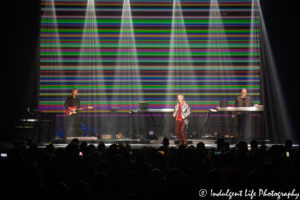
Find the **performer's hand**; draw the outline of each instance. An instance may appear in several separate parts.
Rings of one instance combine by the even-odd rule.
[[[182,114],[182,119],[186,119],[185,118]]]
[[[176,114],[173,114],[173,117],[176,117]]]
[[[232,115],[232,118],[234,118],[234,115]]]

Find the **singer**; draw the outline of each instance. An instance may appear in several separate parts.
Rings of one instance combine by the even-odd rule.
[[[178,146],[182,144],[182,140],[184,145],[187,146],[186,130],[188,126],[189,121],[188,119],[191,113],[191,110],[189,104],[185,101],[184,100],[184,95],[182,94],[178,94],[177,97],[178,102],[175,106],[173,117],[175,117],[176,121],[175,122],[175,133],[178,139],[179,143],[179,145]],[[181,137],[182,134],[182,138]]]

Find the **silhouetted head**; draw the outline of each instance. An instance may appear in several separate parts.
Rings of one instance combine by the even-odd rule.
[[[290,151],[292,147],[292,143],[293,144],[291,140],[286,140],[285,145],[285,149],[288,151]]]
[[[258,179],[259,178],[262,176],[262,172],[260,171],[261,170],[255,169],[251,171],[250,171],[248,180],[248,184],[250,187],[254,186]]]
[[[184,153],[184,158],[187,163],[194,163],[198,161],[198,152],[197,154],[196,150],[192,149],[187,149]]]
[[[164,182],[164,176],[161,170],[160,170],[156,168],[152,170],[151,173],[151,181],[155,183],[156,184],[163,184]]]
[[[178,168],[174,168],[170,170],[169,170],[166,175],[167,184],[170,188],[171,187],[173,179],[174,179],[174,177],[180,174],[182,174],[182,171]]]
[[[105,148],[105,144],[103,143],[99,143],[97,148],[99,152],[103,151]]]
[[[186,149],[186,146],[182,144],[181,144],[178,149],[179,151],[179,152],[183,153]]]
[[[94,152],[96,148],[95,149],[95,145],[91,144],[87,146],[89,147],[91,153],[93,153]]]
[[[76,138],[72,139],[71,143],[74,143],[78,145],[79,147],[79,143],[80,143],[78,139],[79,138]]]
[[[68,159],[73,160],[78,160],[79,158],[79,148],[77,144],[75,143],[70,143],[66,148],[66,155]]]
[[[182,198],[190,199],[190,198],[192,195],[193,186],[192,183],[192,178],[189,176],[185,174],[179,174],[175,176],[172,182],[171,189],[172,191],[176,193],[176,197],[178,197],[178,199],[184,199]],[[182,191],[183,192],[178,192],[178,191]]]
[[[52,143],[46,146],[46,152],[50,153],[48,154],[53,154],[53,153],[55,149],[54,145]]]
[[[248,147],[246,142],[242,141],[238,143],[237,146],[238,148],[237,153],[240,154],[246,154],[248,151]]]
[[[163,140],[163,146],[168,147],[169,145],[169,139],[165,137]]]
[[[175,147],[171,147],[169,150],[169,157],[175,157],[175,156],[177,152],[176,148]]]
[[[203,142],[199,142],[197,145],[197,149],[202,149],[200,150],[205,151],[205,144]]]
[[[54,198],[60,200],[70,200],[70,188],[66,185],[64,183],[60,183],[55,186],[53,191],[52,192],[52,198]]]
[[[224,147],[225,142],[224,139],[220,138],[218,139],[217,140],[217,149],[222,150]]]
[[[208,173],[205,184],[208,188],[212,188],[217,189],[221,188],[222,184],[222,179],[221,175],[219,171],[215,169],[213,169]]]
[[[123,176],[123,179],[124,183],[130,186],[136,186],[138,180],[138,176],[136,172],[132,170],[125,172]]]
[[[38,200],[42,199],[45,200],[49,199],[49,193],[46,187],[40,185],[35,187],[31,190],[31,192],[32,200]]]
[[[56,148],[58,149],[55,149],[54,153],[56,157],[64,157],[65,155],[65,149],[61,148]]]
[[[250,143],[251,147],[251,150],[254,150],[258,148],[258,142],[256,140],[252,140]]]
[[[80,146],[81,150],[83,147],[87,147],[87,143],[85,142],[81,142]]]
[[[146,162],[146,160],[145,155],[140,153],[140,155],[139,153],[136,157],[136,163],[141,164],[145,164]]]
[[[162,153],[157,153],[154,157],[153,164],[153,168],[157,168],[161,170],[162,171],[166,170],[165,169],[165,165],[166,163],[164,155],[160,154]]]
[[[225,188],[229,188],[236,191],[236,190],[240,190],[245,188],[246,184],[245,185],[245,181],[241,172],[237,170],[235,170],[231,172],[228,177],[226,181],[226,185]]]
[[[127,148],[122,146],[122,147],[119,148],[118,153],[120,155],[124,158],[127,158],[128,156],[128,152]]]
[[[94,178],[93,179],[93,187],[97,189],[97,190],[106,191],[110,191],[112,186],[112,182],[110,177],[109,176],[109,175],[104,172],[102,172],[97,174],[96,174]]]
[[[34,165],[28,165],[30,166],[26,166],[24,172],[25,177],[24,177],[26,181],[26,185],[24,185],[24,187],[30,189],[34,187],[40,186],[42,182],[42,178],[39,169]]]
[[[82,181],[75,181],[71,186],[71,199],[74,200],[83,200],[83,199],[87,200],[91,200],[91,193],[89,185],[86,182]]]

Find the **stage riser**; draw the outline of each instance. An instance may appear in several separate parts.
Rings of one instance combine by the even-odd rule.
[[[113,132],[121,132],[125,135],[128,134],[129,128],[127,124],[129,116],[116,116],[116,127],[115,131],[113,131],[113,115],[103,116],[86,116],[82,115],[81,121],[87,126],[89,130],[88,132],[83,130],[83,135],[87,135],[92,136],[97,130],[102,134],[110,134]],[[236,118],[235,120],[235,124],[229,115],[223,116],[215,116],[211,115],[209,120],[208,127],[207,127],[211,134],[215,131],[219,132],[221,136],[226,135],[236,135],[236,126],[235,128]],[[151,118],[147,116],[140,116],[138,121],[137,117],[133,117],[133,132],[134,138],[145,138],[150,130],[155,131]],[[257,116],[257,127],[254,131],[252,127],[253,123],[255,123],[254,118],[250,117],[249,118],[247,130],[248,135],[251,136],[256,132],[256,136],[260,137],[264,137],[264,120],[263,116]],[[191,116],[190,120],[188,132],[188,138],[194,130],[197,132],[197,138],[200,132],[202,136],[202,129],[204,125],[205,116]],[[165,133],[161,136],[170,137],[171,133],[174,135],[174,126],[175,122],[173,117],[169,117],[169,119],[166,124]],[[64,116],[58,116],[56,119],[56,126],[60,132],[64,132],[65,118]],[[162,118],[161,116],[154,116],[155,123],[157,124],[159,133],[161,134],[163,130],[162,124],[164,124],[167,117]],[[135,131],[139,129],[139,131]]]

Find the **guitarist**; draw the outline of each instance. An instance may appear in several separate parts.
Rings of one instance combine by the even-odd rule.
[[[80,136],[78,123],[79,120],[78,113],[74,113],[74,114],[66,116],[65,131],[65,139],[69,134],[69,130],[70,124],[73,120],[74,124],[74,131],[72,131],[72,133],[71,137],[76,137]],[[80,100],[77,96],[78,91],[77,88],[73,88],[72,91],[72,95],[66,98],[64,105],[65,108],[71,110],[69,111],[74,111],[76,110],[69,107],[79,106],[76,108],[80,108]]]

